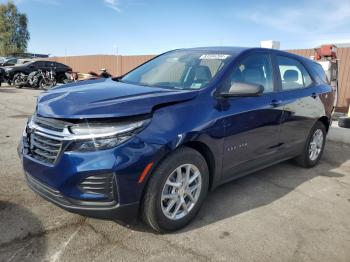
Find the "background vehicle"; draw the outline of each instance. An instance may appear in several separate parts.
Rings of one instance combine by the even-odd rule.
[[[38,71],[39,69],[43,71],[49,71],[53,68],[55,68],[56,76],[56,81],[59,82],[63,82],[66,78],[66,74],[64,73],[70,72],[73,70],[69,67],[61,63],[48,61],[32,61],[34,62],[29,62],[22,65],[19,65],[11,67],[6,69],[7,79],[12,82],[16,75],[16,74],[23,73],[27,75],[32,72],[34,71]]]
[[[39,70],[40,73],[39,78],[39,82],[38,84],[40,88],[45,89],[49,89],[53,87],[57,84],[56,80],[56,76],[55,69],[51,69],[50,71],[41,72],[43,71]]]
[[[129,219],[141,212],[143,219],[154,229],[161,232],[176,230],[188,224],[196,215],[205,199],[207,192],[224,183],[293,157],[299,165],[309,168],[317,164],[322,155],[333,109],[334,95],[332,88],[325,79],[321,65],[309,59],[277,50],[257,48],[212,48],[177,50],[163,54],[140,66],[122,77],[113,79],[100,79],[74,83],[52,89],[39,97],[35,115],[28,121],[19,150],[28,185],[46,199],[67,210],[85,215],[106,218]]]
[[[51,88],[57,84],[55,77],[55,72],[53,68],[49,71],[43,71],[39,69],[39,70],[31,72],[29,75],[27,75],[23,73],[16,74],[16,75],[13,80],[14,84],[17,88],[27,87],[36,88],[46,89],[46,90]]]
[[[108,71],[106,68],[102,68],[100,71],[102,72],[100,73],[99,77],[106,78],[112,77],[112,76]]]
[[[16,58],[5,58],[1,61],[3,62],[0,62],[0,66],[6,67],[9,66],[13,66],[17,64],[18,59]]]
[[[0,87],[2,83],[5,82],[5,70],[2,68],[0,68]]]
[[[5,62],[6,58],[7,57],[0,57],[0,66]]]
[[[338,82],[339,70],[339,62],[337,58],[337,49],[335,45],[323,45],[320,47],[315,49],[315,57],[311,57],[320,64],[325,72],[326,80],[328,80],[334,91],[335,100],[334,101],[334,107],[336,107],[338,100],[339,80]]]

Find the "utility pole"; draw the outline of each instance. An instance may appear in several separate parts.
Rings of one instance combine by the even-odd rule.
[[[116,68],[117,76],[119,76],[118,60],[118,50],[119,52],[118,47],[117,45],[113,45],[114,49],[115,47],[116,61]]]
[[[67,64],[67,48],[65,48],[65,64]]]

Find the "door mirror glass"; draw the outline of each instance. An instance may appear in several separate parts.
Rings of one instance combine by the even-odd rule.
[[[222,93],[221,94],[222,96],[227,97],[250,97],[257,96],[261,95],[264,91],[264,87],[262,85],[250,83],[238,82],[233,82],[228,92]]]

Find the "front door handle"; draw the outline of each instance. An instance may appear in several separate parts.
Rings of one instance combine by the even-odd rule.
[[[270,104],[271,106],[276,107],[281,106],[279,105],[283,102],[282,101],[274,99],[273,99]]]
[[[317,94],[316,93],[312,93],[311,96],[312,98],[316,99],[317,98]]]

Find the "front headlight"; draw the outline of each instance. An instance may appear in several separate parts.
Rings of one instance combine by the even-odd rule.
[[[146,119],[148,120],[144,120],[129,122],[121,122],[117,123],[113,122],[105,123],[107,122],[97,123],[87,123],[77,124],[69,127],[69,130],[75,138],[75,141],[69,149],[69,150],[74,151],[92,151],[112,148],[124,142],[134,136],[144,128],[148,124],[150,120]]]

